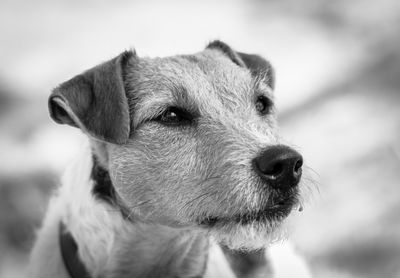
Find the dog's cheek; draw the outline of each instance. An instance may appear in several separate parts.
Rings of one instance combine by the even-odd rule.
[[[183,209],[186,203],[200,194],[201,189],[193,185],[199,174],[196,158],[196,142],[191,130],[187,129],[166,128],[155,124],[150,124],[136,131],[131,141],[124,146],[111,146],[109,152],[112,163],[109,168],[117,191],[125,203],[139,211],[148,217],[160,216],[162,218],[178,219],[182,221],[188,220],[188,211]]]

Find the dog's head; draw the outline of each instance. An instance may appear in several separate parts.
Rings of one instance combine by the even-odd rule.
[[[225,243],[233,247],[263,247],[298,203],[300,178],[302,173],[302,156],[289,147],[281,144],[277,129],[273,97],[274,81],[273,71],[269,63],[259,56],[236,52],[220,41],[213,41],[204,51],[191,55],[183,55],[164,58],[139,58],[134,52],[128,51],[111,60],[89,70],[62,84],[54,90],[49,100],[51,116],[57,122],[78,127],[90,137],[96,154],[109,172],[120,205],[128,209],[130,214],[139,221],[145,221],[177,227],[186,227],[208,231]]]

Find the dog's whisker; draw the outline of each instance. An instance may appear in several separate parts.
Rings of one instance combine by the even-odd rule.
[[[312,197],[314,197],[314,194],[318,193],[319,196],[321,194],[318,182],[314,179],[306,177],[304,177],[301,186],[303,192],[306,192],[305,196]]]
[[[147,201],[143,201],[139,203],[134,206],[126,207],[127,208],[129,212],[127,216],[128,219],[131,219],[132,215],[136,212],[134,210],[139,208],[143,206],[144,205],[148,204],[153,200],[145,200]]]
[[[133,210],[141,207],[146,204],[148,204],[153,200],[145,200],[147,201],[143,201],[139,203],[134,206],[128,207],[129,210]]]
[[[309,172],[310,172],[314,175],[318,177],[318,179],[320,178],[320,174],[311,167],[307,165],[303,165],[303,169],[304,168]]]
[[[180,210],[180,211],[184,211],[192,204],[197,201],[200,203],[202,203],[205,199],[213,194],[213,192],[206,192],[200,195],[195,197],[184,204]]]

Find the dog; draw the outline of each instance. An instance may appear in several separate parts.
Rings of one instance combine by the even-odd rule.
[[[281,239],[288,215],[300,206],[303,157],[296,150],[284,144],[278,133],[273,91],[275,82],[274,71],[270,63],[259,55],[237,52],[225,43],[217,40],[212,42],[201,52],[191,55],[180,55],[164,58],[140,58],[134,50],[126,51],[114,58],[78,75],[55,88],[49,98],[50,117],[56,122],[79,128],[88,136],[88,143],[77,160],[67,170],[62,179],[62,185],[49,203],[49,208],[31,255],[30,277],[265,277],[272,273],[265,250],[271,243]]]

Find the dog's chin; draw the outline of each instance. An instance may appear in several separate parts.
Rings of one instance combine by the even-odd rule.
[[[210,229],[210,234],[215,240],[231,249],[240,250],[254,250],[268,247],[272,243],[283,240],[287,237],[287,233],[286,224],[284,220],[280,221],[272,221],[267,223],[254,221],[254,222],[245,224],[231,223],[225,223],[225,224],[216,226]]]
[[[203,219],[200,223],[201,226],[208,230],[211,235],[220,243],[232,249],[239,249],[252,250],[264,248],[275,242],[283,240],[287,237],[286,219],[292,210],[297,207],[297,201],[274,206],[260,211],[251,212],[227,217],[208,217]]]

